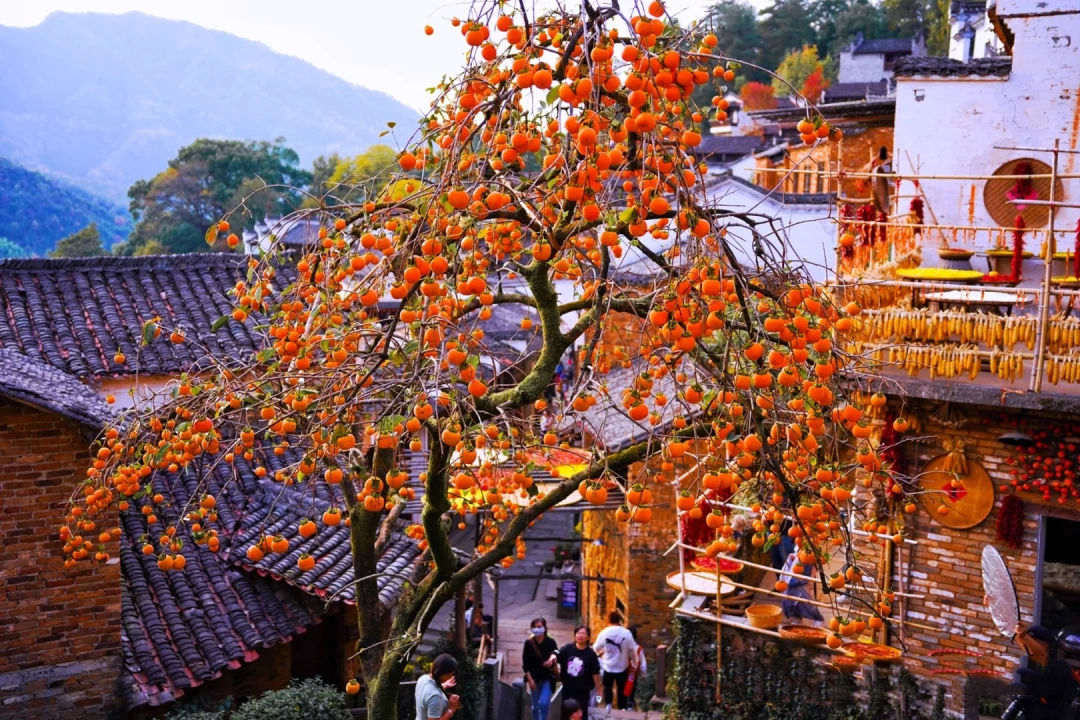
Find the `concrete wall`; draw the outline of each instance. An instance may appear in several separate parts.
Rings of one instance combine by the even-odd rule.
[[[838,77],[838,83],[861,82],[878,82],[883,79],[887,80],[892,77],[892,73],[885,70],[885,59],[883,54],[854,54],[849,51],[842,51],[840,55]]]
[[[88,444],[78,425],[57,415],[0,399],[0,488],[4,496],[0,525],[0,650],[0,718],[105,718],[120,707],[117,684],[122,670],[120,647],[120,572],[116,559],[103,566],[86,560],[73,570],[66,569],[57,531],[68,499],[85,472],[89,459]],[[105,519],[98,518],[100,528],[106,525]],[[95,541],[100,529],[90,533]]]
[[[1066,0],[1073,12],[1056,15],[1025,15],[1037,2],[1007,0],[997,9],[1016,36],[1011,74],[1007,79],[970,77],[946,79],[898,77],[894,155],[897,170],[909,173],[917,168],[922,175],[988,175],[1010,159],[1033,156],[1050,163],[1050,154],[995,149],[995,146],[1052,147],[1056,138],[1064,149],[1076,150],[1080,129],[1080,19],[1076,0]],[[995,225],[983,205],[982,192],[985,181],[924,180],[922,185],[940,224]],[[1057,226],[1064,230],[1057,241],[1072,244],[1069,238],[1076,227],[1077,209],[1059,209]],[[1077,155],[1062,155],[1059,171],[1066,173],[1080,172]],[[1080,186],[1076,180],[1065,182],[1064,200],[1077,203]],[[973,210],[969,207],[973,184],[976,197]],[[911,184],[904,183],[900,191],[911,194]]]

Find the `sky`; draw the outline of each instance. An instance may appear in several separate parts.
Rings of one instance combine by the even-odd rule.
[[[118,13],[137,11],[169,19],[184,20],[204,27],[230,33],[265,44],[277,52],[297,57],[355,84],[385,92],[420,111],[426,108],[431,98],[424,89],[434,86],[443,75],[459,68],[466,47],[458,30],[449,26],[450,17],[465,17],[471,3],[440,0],[319,0],[298,3],[291,0],[71,0],[0,0],[0,25],[28,27],[38,24],[54,11]],[[685,23],[702,16],[713,0],[667,0],[668,11]],[[621,0],[624,12],[636,4],[645,6],[644,0]],[[550,7],[554,2],[526,0],[526,6]],[[429,24],[436,30],[433,36],[424,36],[423,27]]]

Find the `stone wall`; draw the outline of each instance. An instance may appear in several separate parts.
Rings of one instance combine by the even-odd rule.
[[[88,443],[80,426],[57,415],[0,399],[0,489],[4,497],[0,526],[0,649],[0,718],[108,717],[120,704],[117,684],[121,672],[120,643],[120,571],[115,560],[104,566],[83,563],[76,569],[66,570],[57,531],[66,503],[85,471],[89,460]]]

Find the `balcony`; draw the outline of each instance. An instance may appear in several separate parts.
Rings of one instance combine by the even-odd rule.
[[[1029,227],[1019,220],[1012,226],[948,225],[924,221],[921,204],[930,180],[949,180],[896,174],[889,176],[896,191],[888,215],[868,208],[868,199],[839,198],[835,298],[841,306],[855,301],[862,309],[842,335],[841,346],[867,374],[862,380],[884,390],[900,389],[911,396],[1031,409],[1080,410],[1080,274],[1075,256],[1077,237],[1075,218],[1063,222],[1061,210],[1080,207],[1061,198],[1078,197],[1080,176],[1052,174],[1050,187],[1065,187],[1045,199],[1029,199],[1020,205],[1045,209],[1045,225]],[[901,199],[920,198],[906,213],[897,209]],[[956,176],[961,180],[981,180],[999,176]]]

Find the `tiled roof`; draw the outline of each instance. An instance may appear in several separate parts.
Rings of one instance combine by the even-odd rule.
[[[0,396],[5,397],[49,411],[95,428],[100,428],[114,416],[112,410],[96,393],[74,377],[51,366],[31,359],[13,349],[0,347]]]
[[[354,581],[349,529],[343,524],[336,526],[324,526],[317,520],[331,505],[341,508],[346,507],[344,499],[339,490],[330,491],[327,485],[319,483],[316,493],[283,492],[281,487],[270,482],[254,494],[238,527],[229,551],[230,561],[278,580],[282,580],[324,598],[334,598],[351,604],[355,602]],[[398,534],[389,544],[377,564],[377,572],[384,573],[377,581],[380,601],[387,608],[393,607],[399,598],[405,581],[413,579],[421,555],[416,542]],[[296,539],[286,554],[268,555],[257,563],[252,563],[246,556],[246,549],[264,535],[290,534],[304,517],[315,519],[320,526],[319,532],[308,540]],[[317,562],[312,570],[300,573],[296,561],[304,551],[314,556]]]
[[[763,139],[756,135],[745,135],[741,136],[731,135],[710,135],[702,138],[701,142],[694,150],[695,154],[701,156],[743,156],[751,154],[759,149],[763,144]]]
[[[959,60],[946,57],[914,57],[902,58],[896,62],[894,73],[897,77],[914,77],[921,76],[954,77],[979,76],[986,77],[1007,77],[1011,71],[1012,58],[1008,56],[977,58],[965,63]]]
[[[294,531],[302,514],[316,519],[330,503],[330,491],[323,484],[313,497],[308,487],[284,486],[270,479],[276,471],[298,462],[298,450],[291,449],[281,456],[260,452],[260,460],[269,471],[266,479],[257,478],[251,465],[238,456],[231,465],[215,457],[201,457],[202,466],[180,474],[158,471],[152,478],[152,490],[167,499],[154,508],[160,522],[148,524],[141,508],[149,502],[145,496],[120,516],[123,535],[120,557],[123,583],[122,612],[124,660],[131,675],[128,691],[128,707],[170,701],[187,690],[257,657],[260,650],[288,640],[320,620],[325,602],[315,597],[346,588],[338,597],[350,601],[352,572],[348,527],[320,525],[316,535],[299,543]],[[217,497],[217,520],[205,524],[218,532],[222,547],[215,553],[188,538],[180,551],[187,561],[184,571],[162,572],[153,556],[144,555],[140,549],[148,541],[158,548],[164,524],[174,523],[202,491]],[[283,556],[269,556],[253,568],[244,553],[255,537],[280,531],[290,536],[294,547]],[[379,565],[407,573],[416,568],[419,552],[415,543],[398,536],[386,550]],[[380,582],[380,598],[388,607],[396,602],[403,585],[402,579]],[[297,578],[296,558],[303,549],[316,557],[316,569]]]
[[[909,38],[885,38],[883,39],[865,40],[854,49],[853,54],[880,54],[906,52],[912,52],[913,41]]]
[[[34,360],[42,361],[79,378],[141,374],[171,374],[185,371],[207,360],[199,354],[202,345],[214,356],[244,359],[262,344],[251,318],[241,324],[230,318],[216,333],[210,330],[216,320],[232,311],[228,292],[245,271],[247,257],[234,254],[204,253],[168,256],[75,258],[67,259],[9,259],[0,261],[0,347],[15,348]],[[142,346],[142,325],[157,316],[164,327],[180,329],[195,342],[173,344],[165,331],[147,346]],[[295,270],[282,266],[277,279],[284,285],[294,280]],[[113,360],[118,349],[126,357],[123,366]]]
[[[882,96],[888,94],[889,90],[888,81],[882,80],[878,82],[865,82],[835,83],[825,90],[823,96],[823,103],[858,100],[862,100],[872,95]]]
[[[623,391],[631,386],[635,377],[647,367],[644,360],[637,358],[630,368],[620,367],[614,368],[607,374],[598,377],[597,381],[607,388],[607,397],[597,397],[597,402],[580,416],[585,428],[596,439],[597,443],[610,452],[621,450],[661,430],[660,426],[651,426],[647,421],[639,423],[631,419],[622,406]],[[677,390],[673,376],[669,374],[655,380],[652,390],[653,396],[662,393],[673,399]]]

